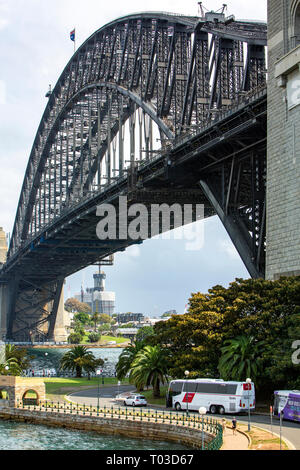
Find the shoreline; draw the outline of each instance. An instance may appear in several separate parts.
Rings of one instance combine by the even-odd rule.
[[[16,345],[19,347],[25,349],[69,349],[76,346],[84,346],[90,349],[108,349],[123,348],[127,347],[130,343],[121,343],[117,345],[113,345],[85,344],[79,344],[57,345],[35,345],[37,344],[31,345]]]

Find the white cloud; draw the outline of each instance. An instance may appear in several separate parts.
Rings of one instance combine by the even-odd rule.
[[[126,250],[127,257],[128,256],[134,259],[140,257],[141,253],[140,247],[135,245],[134,245],[130,247]]]
[[[9,23],[10,22],[6,19],[2,18],[0,18],[0,31],[6,28],[6,27]]]
[[[225,253],[231,258],[239,260],[241,258],[240,257],[236,249],[231,241],[227,239],[223,239],[218,241],[218,248],[221,252]]]
[[[6,104],[6,85],[5,81],[1,80],[0,81],[0,105],[2,105]]]

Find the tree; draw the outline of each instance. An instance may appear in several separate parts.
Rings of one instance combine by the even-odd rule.
[[[27,350],[22,348],[18,348],[14,345],[6,344],[5,349],[5,362],[2,364],[0,364],[0,375],[5,375],[20,376],[22,373],[22,371],[30,367],[30,360],[34,356],[28,356]]]
[[[110,324],[114,321],[113,320],[110,316],[110,315],[102,313],[100,314],[99,315],[99,323],[102,324]]]
[[[96,371],[97,367],[102,366],[105,362],[101,359],[96,359],[94,355],[84,346],[75,346],[63,356],[60,362],[60,366],[62,370],[69,370],[73,372],[76,371],[76,377],[81,379],[82,375],[82,371],[84,370],[89,373]]]
[[[142,390],[144,386],[152,385],[153,389],[153,397],[156,398],[160,397],[160,383],[166,383],[168,379],[169,351],[158,346],[152,346],[148,345],[138,352],[131,365],[130,378],[130,382],[134,383],[138,390]]]
[[[68,343],[71,344],[79,344],[81,343],[83,339],[83,335],[81,333],[77,332],[74,332],[70,334],[68,338]]]
[[[156,323],[154,327],[155,336],[151,343],[168,347],[172,355],[172,363],[170,367],[170,375],[175,378],[182,378],[186,369],[191,371],[190,377],[220,377],[219,362],[222,355],[222,348],[226,340],[230,340],[239,336],[253,337],[256,343],[264,341],[263,347],[260,348],[261,367],[257,375],[257,389],[264,390],[269,395],[275,388],[296,388],[299,379],[300,365],[292,363],[292,343],[300,338],[300,276],[295,276],[272,281],[261,279],[237,279],[226,288],[218,285],[209,290],[207,294],[199,293],[193,293],[189,301],[189,311],[184,315],[177,315],[166,321]]]
[[[248,377],[255,381],[259,374],[261,367],[261,349],[264,345],[264,341],[256,342],[254,337],[239,336],[233,339],[224,341],[224,345],[221,349],[222,354],[220,359],[218,368],[223,379],[228,380],[244,381]]]
[[[87,313],[81,312],[74,315],[74,322],[78,322],[82,325],[85,326],[91,323],[91,318],[89,314]]]
[[[75,298],[69,298],[65,303],[65,309],[69,312],[73,313],[77,312],[82,313],[87,313],[91,312],[91,308],[88,304],[81,302]]]
[[[129,372],[131,368],[131,365],[137,354],[144,346],[144,344],[140,342],[136,342],[135,344],[131,344],[124,349],[120,355],[119,358],[118,362],[116,366],[116,371],[117,377],[120,381],[121,380],[125,378]]]
[[[112,328],[110,323],[106,323],[108,324],[101,324],[98,329],[101,333],[110,333]]]
[[[99,313],[94,313],[92,316],[91,320],[94,324],[94,326],[95,332],[97,329],[97,324],[98,324],[100,320],[100,316]]]
[[[89,338],[88,339],[90,343],[96,343],[100,341],[101,337],[101,335],[99,333],[93,332],[89,334]]]
[[[154,333],[154,328],[151,326],[146,326],[139,329],[138,332],[136,336],[136,340],[140,342],[141,341],[145,342],[146,341],[153,337]]]

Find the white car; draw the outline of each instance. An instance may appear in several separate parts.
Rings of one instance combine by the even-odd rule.
[[[147,401],[145,397],[141,395],[131,395],[126,398],[125,397],[124,404],[126,406],[133,406],[131,407],[140,406],[147,406]]]

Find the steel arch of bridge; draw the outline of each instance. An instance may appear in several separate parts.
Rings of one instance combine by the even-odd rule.
[[[101,202],[112,201],[119,195],[130,192],[132,200],[142,202],[196,202],[205,204],[205,216],[218,214],[252,276],[257,277],[264,274],[266,105],[266,66],[265,62],[266,24],[249,22],[209,23],[198,18],[160,13],[142,13],[121,18],[101,28],[85,42],[72,58],[61,75],[50,97],[33,145],[22,188],[7,260],[3,273],[9,281],[8,337],[19,338],[31,329],[52,339],[64,277],[117,251],[126,249],[133,241],[107,244],[95,240],[96,217],[95,206]],[[161,148],[155,149],[153,124],[160,136]],[[125,124],[129,127],[128,150],[124,138]],[[136,127],[139,134],[139,145],[136,144]],[[47,323],[47,334],[41,331]]]
[[[74,202],[73,196],[89,191],[95,178],[95,166],[99,166],[104,153],[112,145],[112,138],[134,111],[134,106],[141,108],[158,126],[162,134],[162,143],[179,135],[192,126],[200,127],[216,116],[217,111],[230,108],[240,94],[265,83],[266,66],[265,61],[266,25],[257,23],[235,22],[228,25],[205,23],[197,17],[189,17],[160,13],[143,13],[122,18],[103,27],[88,39],[73,57],[63,72],[51,96],[39,127],[31,153],[20,198],[9,252],[9,256],[15,253],[26,240],[38,233],[55,218],[60,216],[61,209]],[[113,176],[112,162],[109,162],[105,177],[109,185]],[[99,187],[103,181],[100,169],[96,179]],[[121,167],[119,175],[123,176],[122,162],[118,162]],[[80,168],[80,183],[77,175]]]

